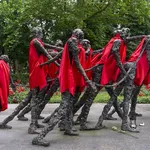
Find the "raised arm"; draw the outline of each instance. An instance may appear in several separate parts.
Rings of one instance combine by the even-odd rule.
[[[41,44],[38,40],[35,39],[34,42],[34,44],[38,53],[38,54],[42,53],[49,59],[53,59],[53,58],[48,52]],[[59,65],[55,60],[54,62],[58,67]]]
[[[75,64],[77,68],[84,78],[85,82],[89,84],[89,86],[91,86],[95,91],[96,89],[96,88],[88,78],[81,64],[78,56],[79,50],[77,46],[77,39],[75,38],[71,38],[73,39],[68,40],[68,46],[70,55],[71,55],[74,60]]]
[[[44,47],[48,49],[55,49],[60,52],[61,51],[63,50],[63,47],[60,47],[52,45],[45,43],[44,42]]]
[[[53,58],[49,60],[48,61],[41,64],[40,66],[41,66],[52,63],[53,62],[61,58],[62,54],[63,51],[62,51],[58,53],[59,52],[54,52],[50,51],[49,53],[52,57],[53,55]],[[54,63],[59,67],[61,65],[57,62]]]
[[[115,40],[112,48],[112,53],[113,53],[118,66],[120,68],[121,72],[125,74],[126,76],[126,72],[124,68],[120,58],[119,49],[121,44],[121,40]]]
[[[96,49],[98,50],[93,50],[92,54],[94,55],[95,54],[103,52],[103,49]]]
[[[136,35],[138,36],[126,37],[126,38],[125,42],[128,43],[132,41],[138,40],[143,38],[147,36],[145,35]]]
[[[51,59],[52,58],[49,54],[48,52],[41,44],[36,38],[34,41],[34,44],[36,48],[38,54],[42,54],[41,53],[45,55],[48,59]]]

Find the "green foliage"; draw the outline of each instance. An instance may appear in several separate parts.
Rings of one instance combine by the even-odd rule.
[[[11,89],[10,92],[9,99],[9,103],[18,103],[22,101],[27,95],[28,91],[29,93],[29,88],[25,87],[22,87],[21,84],[18,88],[17,86],[17,91],[14,93]],[[147,90],[143,87],[138,97],[138,103],[150,103],[150,99],[149,90]],[[106,91],[104,90],[100,92],[96,97],[94,101],[94,103],[107,103],[110,98],[110,97]],[[60,103],[61,101],[61,93],[58,91],[57,91],[50,100],[49,103]],[[121,102],[123,99],[123,95],[121,95],[118,97],[118,101]]]
[[[138,99],[138,103],[140,103],[147,104],[145,103],[149,104],[150,102],[150,96],[143,96],[139,98]]]
[[[140,91],[140,94],[139,94],[141,97],[146,96],[144,97],[149,96],[150,96],[150,89],[148,89],[144,86],[143,85]]]
[[[49,103],[60,103],[61,101],[61,96],[60,92],[57,91],[50,100]]]
[[[9,92],[8,103],[12,104],[13,103],[20,103],[23,99],[24,101],[24,99],[27,95],[29,91],[29,88],[28,88],[24,86],[24,88],[22,85],[18,85],[20,86],[17,86],[16,92],[13,92],[11,88],[10,88]]]
[[[11,95],[9,95],[8,100],[9,104],[18,103],[20,103],[23,99],[24,101],[24,99],[27,95],[28,91],[24,91],[26,92],[20,92],[22,93],[16,92],[15,94]]]
[[[110,97],[106,91],[102,91],[104,92],[100,92],[96,97],[94,101],[94,103],[107,103],[110,98]],[[150,103],[150,95],[148,94],[146,95],[138,96],[138,103]],[[51,98],[49,102],[52,103],[60,103],[61,101],[61,95],[58,91],[57,94],[56,92],[52,98]],[[123,96],[122,95],[118,97],[118,101],[121,102],[123,100]],[[145,89],[145,92],[149,93],[149,91]]]
[[[34,26],[40,26],[43,28],[44,36],[44,41],[54,43],[57,38],[61,39],[64,43],[70,35],[74,28],[82,28],[85,33],[85,38],[87,38],[91,41],[92,47],[95,49],[104,47],[105,45],[112,36],[114,28],[115,28],[119,25],[122,27],[129,27],[131,30],[131,35],[149,34],[150,28],[150,5],[149,1],[143,0],[104,0],[98,1],[100,0],[76,0],[36,0],[4,0],[0,2],[0,50],[4,53],[8,54],[13,64],[17,60],[20,65],[20,69],[27,62],[28,54],[28,49],[30,38],[30,29]],[[134,49],[138,43],[131,43],[128,48],[128,57]]]
[[[16,82],[19,80],[22,84],[27,84],[28,82],[28,80],[29,76],[28,78],[29,74],[27,73],[18,73],[16,74],[12,74],[13,81]]]
[[[30,29],[35,26],[41,26],[43,30],[44,34],[44,42],[54,43],[56,39],[61,39],[64,43],[71,34],[72,30],[76,28],[82,28],[85,33],[85,37],[91,41],[92,48],[96,49],[104,47],[113,34],[113,30],[119,25],[122,27],[129,27],[131,31],[131,35],[150,34],[150,2],[146,0],[100,0],[45,0],[0,0],[0,54],[5,53],[9,55],[12,64],[18,63],[19,68],[18,70],[19,74],[12,74],[14,81],[20,79],[22,83],[26,84],[28,81],[28,74],[20,74],[28,71],[25,66],[27,66],[28,54],[28,50],[30,39]],[[96,96],[95,102],[106,102],[110,98],[104,91]],[[128,56],[132,53],[139,41],[130,43],[127,50]],[[148,92],[142,89],[142,91],[145,95],[139,98],[139,102],[147,101],[149,100],[149,96]],[[51,99],[51,102],[59,102],[61,98],[59,93]],[[19,99],[21,101],[26,94],[20,93],[23,94]]]
[[[4,50],[4,52],[8,54],[11,60],[19,59],[19,63],[24,63],[27,59],[27,52],[29,33],[29,29],[27,26],[27,16],[24,15],[24,5],[22,0],[14,0],[12,1],[7,2],[9,3],[4,2],[0,4],[0,14],[2,21],[0,25],[1,26],[3,26],[3,30],[2,35],[3,42],[1,46]]]

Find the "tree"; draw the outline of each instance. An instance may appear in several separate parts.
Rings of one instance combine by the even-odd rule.
[[[44,42],[54,43],[57,39],[61,39],[64,43],[70,35],[73,29],[78,28],[82,28],[85,33],[85,38],[90,40],[93,48],[95,49],[104,47],[113,34],[113,30],[119,25],[122,27],[130,27],[132,35],[143,34],[149,34],[150,22],[149,16],[150,12],[149,1],[145,0],[105,0],[41,0],[1,0],[0,3],[0,48],[3,53],[7,53],[14,64],[16,64],[16,72],[20,68],[22,69],[24,64],[26,64],[28,56],[28,47],[30,39],[30,29],[35,26],[41,26],[43,30],[44,34]],[[132,43],[129,47],[129,55],[133,50],[137,43]],[[21,67],[18,65],[21,64]]]

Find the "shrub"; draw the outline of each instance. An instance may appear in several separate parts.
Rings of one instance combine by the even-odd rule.
[[[14,82],[17,82],[18,80],[19,79],[22,84],[24,84],[28,83],[29,75],[28,73],[18,73],[16,74],[11,74]]]
[[[145,96],[150,96],[150,87],[148,86],[143,86],[141,89],[139,96],[142,96],[140,95]]]
[[[18,103],[22,101],[26,96],[29,91],[29,87],[28,86],[24,86],[19,83],[22,81],[18,80],[15,83],[17,86],[18,84],[16,92],[13,92],[11,88],[10,89],[10,94],[8,99],[9,103]],[[150,103],[150,93],[149,89],[145,88],[145,86],[143,86],[138,97],[138,103]],[[96,97],[94,101],[96,103],[107,103],[110,98],[110,97],[106,91],[104,90],[100,92],[99,93]],[[61,93],[58,91],[57,91],[50,100],[49,103],[60,103],[61,101]],[[120,95],[118,98],[118,100],[119,102],[123,100],[123,95]]]
[[[13,103],[20,103],[26,96],[29,91],[29,88],[21,85],[22,84],[17,83],[21,81],[18,80],[18,82],[15,82],[16,86],[16,91],[14,92],[10,87],[9,92],[8,103],[12,104]]]

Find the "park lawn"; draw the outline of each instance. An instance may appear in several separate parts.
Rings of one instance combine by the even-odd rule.
[[[103,91],[104,92],[100,92],[96,97],[94,101],[96,103],[107,103],[110,97],[107,92]],[[60,92],[58,92],[55,94],[54,95],[50,100],[49,102],[52,103],[60,103],[61,99],[61,95]],[[138,103],[150,103],[150,95],[145,95],[147,96],[138,96]],[[122,95],[118,97],[118,101],[122,101],[123,100],[123,96]]]
[[[9,96],[8,100],[10,104],[13,103],[20,103],[27,95],[29,91],[29,88],[28,87],[24,87],[20,85],[21,86],[17,86],[17,88],[16,92],[13,92],[11,88],[9,92]],[[150,103],[150,90],[148,90],[144,87],[143,86],[139,94],[138,99],[138,103]],[[106,89],[102,89],[96,97],[94,101],[96,103],[107,103],[109,99],[110,98],[108,94],[105,90]],[[49,101],[49,103],[60,103],[61,99],[61,94],[58,90],[57,92],[55,92],[53,96]],[[122,101],[123,99],[123,97],[122,92],[118,98],[118,101]]]

